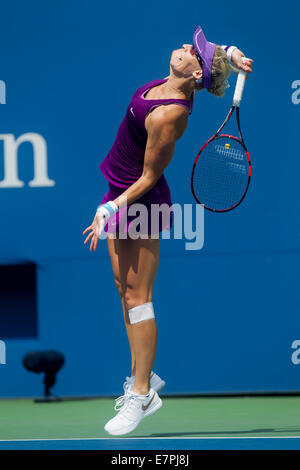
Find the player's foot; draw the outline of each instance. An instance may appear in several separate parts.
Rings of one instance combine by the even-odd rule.
[[[127,392],[132,389],[135,377],[136,376],[132,376],[130,377],[126,377],[126,379],[123,385],[124,394],[116,399],[115,402],[115,410],[118,411],[121,409],[124,403]],[[157,374],[152,371],[150,375],[150,388],[154,389],[157,392],[161,391],[165,386],[166,382],[160,378]]]
[[[106,432],[112,435],[123,435],[133,431],[144,418],[156,412],[162,405],[162,401],[155,390],[150,388],[148,395],[139,395],[135,393],[130,389],[126,390],[124,398],[124,404],[116,416],[107,422],[104,428]]]

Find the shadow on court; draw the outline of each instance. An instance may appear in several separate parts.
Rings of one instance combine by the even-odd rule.
[[[194,436],[200,437],[203,436],[218,436],[229,435],[231,436],[240,435],[272,433],[273,434],[285,432],[300,432],[300,429],[296,429],[295,427],[288,427],[284,428],[280,428],[276,429],[272,428],[264,428],[248,430],[230,431],[206,431],[208,432],[201,431],[186,432],[164,433],[158,433],[152,434],[148,437],[169,437]],[[135,436],[136,438],[141,437],[145,437],[143,436]]]

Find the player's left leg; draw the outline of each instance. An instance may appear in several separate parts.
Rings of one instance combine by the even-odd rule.
[[[113,238],[108,235],[107,240],[107,244],[111,262],[113,272],[116,286],[119,293],[123,311],[123,315],[131,354],[131,376],[135,376],[135,359],[132,342],[131,326],[129,321],[127,309],[126,309],[124,296],[125,288],[121,281],[119,265],[119,256],[117,239]]]

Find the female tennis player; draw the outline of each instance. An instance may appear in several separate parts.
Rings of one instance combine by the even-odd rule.
[[[215,96],[223,96],[227,85],[227,79],[231,71],[230,59],[237,68],[252,72],[252,60],[242,63],[243,54],[237,47],[219,46],[207,41],[199,25],[193,34],[193,45],[187,44],[172,52],[170,63],[170,73],[168,77],[149,82],[135,92],[127,109],[125,117],[121,124],[112,148],[100,166],[102,173],[109,183],[109,190],[104,196],[91,225],[84,230],[83,235],[89,234],[83,243],[90,243],[90,251],[96,251],[103,230],[107,231],[107,243],[116,285],[120,295],[131,353],[131,377],[127,377],[124,387],[124,394],[117,400],[115,408],[118,413],[106,423],[105,430],[111,435],[124,435],[134,430],[143,418],[154,413],[163,405],[157,392],[165,385],[164,381],[152,371],[156,351],[157,333],[152,294],[159,261],[159,232],[172,226],[171,210],[166,212],[154,222],[151,212],[152,205],[163,204],[165,208],[170,209],[171,205],[170,191],[163,172],[172,159],[176,141],[184,134],[193,106],[193,99],[196,91],[206,89]],[[143,228],[137,238],[135,222],[136,215],[131,212],[134,203],[142,204],[143,218],[138,220]]]

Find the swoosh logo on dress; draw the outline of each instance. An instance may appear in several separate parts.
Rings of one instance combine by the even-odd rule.
[[[135,117],[135,115],[133,111],[133,107],[131,107],[130,110],[134,117]]]
[[[154,393],[151,399],[146,406],[144,405],[142,405],[142,410],[145,411],[147,410],[154,398],[155,394]]]

